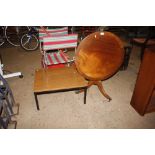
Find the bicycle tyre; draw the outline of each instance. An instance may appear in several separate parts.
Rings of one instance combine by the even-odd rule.
[[[0,46],[2,46],[3,45],[5,41],[1,38],[0,39]]]
[[[2,27],[0,27],[0,46],[2,46],[3,45],[5,41],[4,36],[4,31]]]
[[[26,51],[34,51],[38,49],[39,45],[39,41],[36,35],[32,34],[31,35],[27,34],[24,34],[21,38],[20,43],[21,47]]]
[[[28,32],[28,30],[29,30],[27,26],[6,26],[5,31],[5,36],[7,40],[11,45],[16,46],[20,46],[20,40],[22,35]]]

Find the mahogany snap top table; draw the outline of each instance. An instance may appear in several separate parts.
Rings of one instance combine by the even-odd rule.
[[[38,69],[35,71],[34,86],[34,93],[37,109],[38,111],[39,109],[39,105],[37,95],[51,93],[61,92],[65,91],[82,90],[83,88],[84,92],[84,104],[86,104],[86,97],[88,82],[79,74],[74,66],[70,66],[70,67],[57,68],[49,69]]]

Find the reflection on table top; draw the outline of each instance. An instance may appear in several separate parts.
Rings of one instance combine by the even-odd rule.
[[[37,69],[35,72],[34,88],[34,92],[41,92],[52,91],[61,90],[70,89],[86,87],[88,82],[79,74],[74,66],[70,66],[72,67],[55,68],[51,69]]]

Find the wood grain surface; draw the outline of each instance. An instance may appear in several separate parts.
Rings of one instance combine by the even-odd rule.
[[[51,91],[67,89],[77,88],[86,87],[88,83],[77,71],[75,67],[71,66],[71,67],[56,68],[50,69],[39,69],[35,71],[34,89],[34,92],[40,92]]]
[[[123,44],[119,38],[115,35],[113,33],[107,32],[95,32],[86,37],[85,39],[81,41],[80,45],[78,46],[75,59],[75,63],[78,70],[84,77],[90,80],[103,80],[110,77],[111,76],[118,70],[123,61],[124,53]]]

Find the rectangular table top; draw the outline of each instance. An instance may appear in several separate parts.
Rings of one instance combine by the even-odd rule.
[[[70,66],[72,67],[55,68],[51,69],[38,69],[35,71],[34,86],[34,92],[36,93],[50,91],[64,90],[69,89],[80,88],[87,87],[88,83],[87,80],[86,80],[79,74],[74,66]]]

